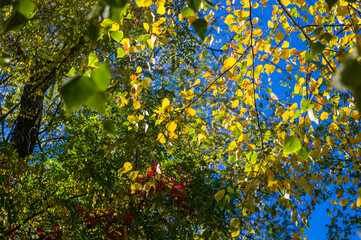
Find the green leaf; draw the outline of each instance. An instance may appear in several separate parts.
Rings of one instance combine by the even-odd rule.
[[[106,3],[112,6],[120,7],[123,8],[128,2],[128,0],[105,0]]]
[[[110,17],[114,22],[118,22],[122,19],[123,15],[122,13],[123,7],[119,7],[113,6],[110,9]]]
[[[314,56],[322,53],[325,48],[325,47],[322,43],[318,42],[314,43],[311,46],[311,51]]]
[[[89,97],[87,101],[87,105],[93,109],[101,113],[104,113],[106,105],[106,100],[104,92],[99,91],[94,94],[93,94]]]
[[[16,11],[18,12],[27,18],[30,18],[32,14],[32,13],[36,6],[34,2],[31,0],[19,0],[18,2],[17,0],[17,5],[15,7]]]
[[[302,159],[307,160],[309,155],[309,150],[305,147],[301,147],[301,149],[297,151],[297,156],[301,158]]]
[[[348,55],[347,56],[342,63],[340,68],[337,72],[332,82],[336,87],[341,88],[347,88],[355,91],[356,90],[361,88],[361,64],[358,62],[359,52],[358,48],[354,48],[354,51]]]
[[[187,7],[183,9],[182,8],[181,15],[182,13],[182,17],[187,17],[193,15],[194,13],[193,9],[189,8],[191,7]]]
[[[89,37],[92,41],[93,42],[97,41],[97,40],[99,36],[100,29],[98,23],[97,25],[96,21],[91,21],[88,26],[87,31],[87,33]]]
[[[332,8],[334,4],[336,4],[338,0],[326,0],[327,4],[329,7],[330,10]]]
[[[105,91],[107,88],[109,84],[111,76],[110,73],[108,66],[106,64],[102,64],[101,66],[93,70],[91,77],[94,81],[99,91]]]
[[[69,72],[65,74],[65,75],[69,77],[75,74],[76,70],[74,67],[74,65],[69,71]]]
[[[301,149],[302,146],[298,138],[294,136],[288,136],[285,138],[284,145],[284,153],[287,154],[294,153]]]
[[[199,9],[202,2],[202,0],[187,0],[187,4],[190,8],[194,10],[194,12],[198,12]]]
[[[319,27],[313,30],[313,32],[314,34],[318,36],[322,31],[323,29],[323,27]]]
[[[116,127],[113,121],[108,119],[107,119],[102,122],[102,123],[104,130],[105,130],[111,133],[115,133],[116,129]]]
[[[206,20],[202,19],[199,19],[195,20],[192,24],[194,30],[198,35],[201,39],[203,41],[205,37],[208,26],[208,22]]]
[[[125,53],[124,49],[122,47],[118,47],[117,52],[117,58],[121,58],[124,57]]]
[[[93,53],[90,53],[89,55],[88,62],[88,66],[93,67],[95,67],[99,62],[97,55]]]
[[[307,52],[306,51],[305,59],[306,63],[313,60],[314,58],[314,54]]]
[[[306,112],[308,110],[313,108],[314,106],[310,100],[306,99],[302,99],[301,104],[301,113]]]
[[[328,42],[330,42],[333,38],[335,36],[327,32],[322,35],[322,39],[324,39]]]
[[[123,31],[120,30],[118,31],[111,32],[110,36],[111,34],[111,36],[115,41],[120,42],[122,40],[123,36]]]
[[[12,15],[5,23],[1,30],[0,31],[0,35],[2,35],[7,32],[27,22],[28,20],[31,16],[35,7],[35,5],[33,1],[29,0],[18,0],[14,8],[14,11]]]
[[[90,78],[86,76],[74,76],[76,77],[71,77],[66,79],[61,85],[60,92],[63,99],[67,107],[70,111],[75,109],[79,107],[83,104],[93,95],[97,92],[97,87],[93,80]]]

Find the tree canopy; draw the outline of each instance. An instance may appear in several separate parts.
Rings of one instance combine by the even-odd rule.
[[[263,0],[259,1],[179,0],[1,0],[0,8],[0,235],[4,239],[307,239],[306,230],[318,204],[327,204],[330,221],[327,235],[329,239],[350,239],[361,225],[360,141],[361,69],[361,4],[353,0]]]

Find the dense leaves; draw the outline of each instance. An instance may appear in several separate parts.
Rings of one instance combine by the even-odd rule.
[[[33,0],[0,2],[0,120],[0,238],[9,239],[306,239],[314,211],[319,204],[326,204],[329,217],[327,238],[332,239],[350,239],[360,226],[359,213],[361,205],[360,160],[360,54],[360,33],[361,9],[358,1],[321,1],[314,2],[279,0],[273,1],[131,0],[80,1],[66,0],[47,1]]]

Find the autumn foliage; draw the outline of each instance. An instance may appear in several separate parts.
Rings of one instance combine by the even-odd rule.
[[[196,0],[84,0],[1,0],[0,8],[0,239],[305,239],[313,231],[311,219],[320,203],[326,205],[329,218],[327,239],[348,239],[354,236],[360,226],[359,214],[361,207],[360,159],[361,53],[361,7],[359,2],[351,0],[320,0],[312,2],[301,0],[222,1]]]

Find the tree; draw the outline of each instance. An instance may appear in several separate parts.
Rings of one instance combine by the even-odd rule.
[[[360,163],[359,96],[360,83],[359,42],[360,4],[352,1],[320,1],[313,3],[283,0],[254,2],[250,1],[163,1],[139,0],[69,1],[20,0],[1,2],[1,59],[1,181],[0,200],[2,209],[0,231],[1,237],[16,239],[91,239],[95,238],[114,239],[206,239],[229,238],[301,239],[306,237],[305,231],[317,203],[330,202],[329,238],[346,238],[351,236],[360,225],[358,218],[361,205],[359,174]]]

